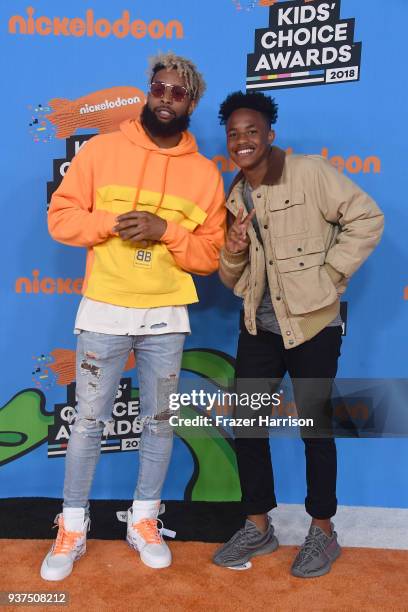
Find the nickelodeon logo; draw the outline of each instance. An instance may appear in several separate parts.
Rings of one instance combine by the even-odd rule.
[[[19,294],[23,293],[32,294],[79,294],[80,296],[83,282],[83,277],[74,279],[70,278],[56,278],[46,277],[40,278],[40,270],[32,270],[32,278],[24,277],[17,278],[15,285],[15,292]]]
[[[31,6],[26,8],[27,18],[17,14],[9,18],[8,29],[9,34],[52,36],[97,37],[106,38],[112,35],[121,39],[130,35],[137,39],[141,39],[148,36],[154,39],[167,38],[183,38],[184,33],[182,23],[177,20],[171,20],[166,24],[156,18],[149,23],[139,19],[131,21],[129,11],[123,10],[121,18],[112,22],[105,18],[95,19],[93,9],[87,9],[84,18],[78,17],[50,17],[42,15],[34,18],[35,9]]]
[[[47,102],[53,111],[45,117],[57,127],[56,138],[66,138],[74,134],[77,128],[98,128],[100,133],[106,133],[118,129],[121,122],[127,119],[138,117],[146,99],[144,93],[136,87],[128,86],[117,86],[93,92],[74,100],[63,98],[55,98]]]
[[[376,156],[369,156],[364,159],[357,155],[352,155],[347,158],[337,155],[329,157],[329,153],[328,148],[324,147],[321,151],[320,155],[327,160],[341,173],[345,171],[351,174],[368,173],[381,173],[381,160]],[[215,155],[212,159],[222,173],[231,172],[235,171],[237,167],[233,161],[222,155]],[[285,152],[289,155],[293,153],[293,149],[289,146]]]

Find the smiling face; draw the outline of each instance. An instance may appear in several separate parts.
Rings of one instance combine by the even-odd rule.
[[[240,168],[249,170],[257,167],[268,155],[270,146],[274,140],[275,134],[270,128],[265,118],[260,112],[245,108],[241,108],[233,112],[229,118],[226,125],[227,143],[228,151],[233,162]]]

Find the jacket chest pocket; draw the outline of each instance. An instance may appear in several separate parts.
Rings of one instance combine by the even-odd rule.
[[[325,257],[324,241],[320,235],[315,237],[289,238],[277,240],[275,246],[276,262],[288,307],[291,313],[295,315],[305,314],[317,310],[335,302],[337,298],[337,291],[327,272],[324,267]]]
[[[305,201],[305,196],[304,192],[298,191],[291,195],[279,194],[273,198],[268,207],[272,233],[276,236],[286,236],[303,233],[308,230]]]

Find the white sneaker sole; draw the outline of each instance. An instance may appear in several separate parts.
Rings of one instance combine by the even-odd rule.
[[[152,560],[151,558],[147,558],[143,556],[143,552],[138,549],[137,545],[133,543],[131,539],[127,536],[126,540],[129,546],[133,549],[139,553],[141,561],[147,566],[154,569],[162,569],[170,566],[172,561],[171,555],[169,559],[160,561],[159,559]]]
[[[40,574],[42,579],[48,581],[59,581],[64,579],[69,576],[72,572],[74,564],[78,559],[84,555],[86,551],[86,547],[84,545],[83,549],[80,549],[74,559],[72,564],[66,567],[65,570],[62,568],[53,568],[48,565],[47,561],[49,557],[50,553],[48,553],[43,562],[41,566]]]

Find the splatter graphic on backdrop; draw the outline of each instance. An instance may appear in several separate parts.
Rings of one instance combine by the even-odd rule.
[[[52,141],[55,137],[56,128],[46,120],[46,116],[51,110],[50,106],[39,104],[37,105],[28,105],[27,107],[30,112],[31,116],[29,123],[29,132],[32,138],[35,143]]]
[[[56,377],[50,368],[50,364],[53,360],[53,356],[49,355],[42,354],[38,356],[33,356],[34,366],[32,372],[32,381],[38,389],[43,389],[47,390],[54,386],[56,381]]]

